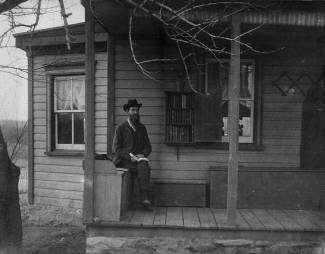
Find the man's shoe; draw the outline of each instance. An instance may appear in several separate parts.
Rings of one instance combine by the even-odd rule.
[[[153,211],[153,208],[151,207],[151,203],[148,199],[144,199],[146,200],[143,200],[141,204],[142,204],[142,209],[146,211]]]

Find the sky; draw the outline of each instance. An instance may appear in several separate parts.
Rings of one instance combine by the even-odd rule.
[[[28,119],[28,89],[27,74],[20,73],[23,77],[8,73],[9,72],[17,73],[12,69],[4,69],[0,67],[0,120],[22,120],[24,121]],[[9,47],[0,48],[0,65],[11,66],[27,69],[27,60],[26,53],[23,51],[14,47],[15,43],[13,36],[7,36],[1,44]],[[59,6],[59,0],[42,0],[41,9],[42,16],[40,15],[39,23],[35,30],[40,29],[61,26],[63,25],[63,19],[61,18]],[[84,9],[79,0],[64,0],[66,13],[72,13],[72,15],[68,17],[68,23],[71,24],[84,22]],[[3,34],[9,27],[8,16],[0,15],[0,34]],[[36,15],[33,14],[24,16],[18,20],[20,23],[27,24],[31,24],[35,22]],[[21,6],[29,8],[36,6],[37,0],[30,0]],[[19,27],[12,33],[16,33],[29,31],[29,28],[23,27]]]

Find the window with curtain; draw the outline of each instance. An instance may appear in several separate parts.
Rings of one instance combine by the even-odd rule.
[[[206,142],[229,142],[228,113],[228,106],[229,102],[228,89],[229,61],[221,61],[219,62],[212,60],[206,62],[205,72],[203,86],[200,90],[209,96],[197,96],[198,108],[196,115],[196,129],[196,140]],[[254,124],[255,88],[254,79],[255,81],[255,68],[253,60],[242,60],[240,74],[241,78],[240,89],[240,96],[239,119],[238,127],[240,143],[253,143]]]
[[[84,150],[85,146],[85,80],[84,75],[73,75],[71,76],[57,76],[53,78],[53,115],[52,120],[55,149],[74,150]]]

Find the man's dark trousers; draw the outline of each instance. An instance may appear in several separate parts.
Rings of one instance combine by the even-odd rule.
[[[127,162],[123,161],[117,165],[120,167],[129,169],[132,176],[136,176],[138,180],[139,184],[140,193],[142,202],[145,199],[149,199],[150,181],[150,168],[147,161],[133,162]]]

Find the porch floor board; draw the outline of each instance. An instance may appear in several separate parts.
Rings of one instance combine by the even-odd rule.
[[[199,208],[183,207],[155,207],[154,211],[150,212],[137,210],[130,210],[119,222],[101,221],[89,224],[88,227],[90,235],[106,234],[107,235],[130,236],[140,234],[151,236],[167,235],[170,236],[194,236],[210,237],[214,236],[219,237],[246,237],[247,234],[253,238],[288,240],[317,239],[321,238],[325,240],[325,217],[324,213],[319,211],[277,210],[253,209],[240,209],[237,213],[237,221],[235,225],[227,225],[227,219],[226,210],[222,209]]]
[[[185,207],[155,207],[153,212],[137,210],[131,210],[124,216],[120,222],[104,222],[113,225],[155,226],[162,226],[192,228],[192,227],[199,228],[230,229],[261,230],[294,231],[325,231],[325,216],[322,212],[302,210],[276,210],[254,209],[238,209],[236,225],[227,225],[227,219],[226,210],[222,209],[199,208]]]

